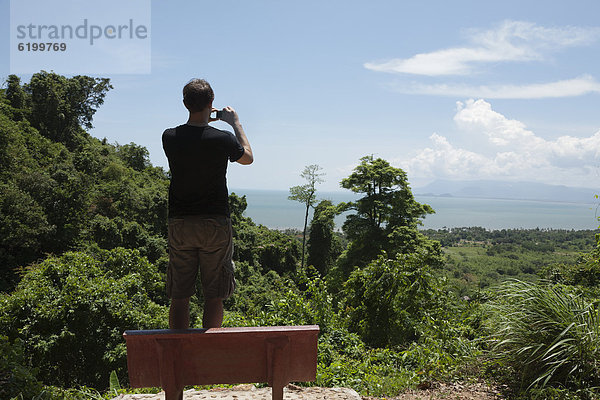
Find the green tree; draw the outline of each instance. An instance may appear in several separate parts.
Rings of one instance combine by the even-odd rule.
[[[42,384],[37,381],[33,370],[27,366],[27,360],[24,352],[22,343],[17,340],[11,343],[7,336],[0,335],[0,398],[5,399],[9,399],[16,398],[19,394],[28,399],[32,399],[39,395],[42,390]]]
[[[353,202],[346,203],[339,206],[345,211],[356,211],[346,217],[343,228],[350,242],[345,256],[342,261],[344,274],[347,278],[352,266],[363,267],[378,256],[382,251],[386,251],[390,256],[400,253],[411,253],[429,240],[417,232],[417,228],[422,218],[435,211],[428,205],[419,203],[414,199],[407,180],[406,174],[402,169],[393,167],[385,160],[371,156],[367,156],[362,158],[360,163],[349,177],[342,180],[341,186],[354,192],[363,194],[363,197]]]
[[[580,255],[577,261],[572,264],[556,264],[544,266],[539,273],[544,278],[555,282],[573,286],[579,286],[591,288],[598,288],[600,285],[600,234],[596,234],[596,245],[591,252]]]
[[[248,223],[251,219],[243,215],[247,207],[247,201],[245,195],[239,196],[232,192],[229,196],[229,206],[231,215],[232,225],[235,227],[245,222]]]
[[[276,230],[271,230],[262,225],[256,225],[250,218],[242,216],[248,204],[244,196],[238,196],[233,192],[229,197],[234,238],[234,260],[245,262],[263,272],[274,271],[281,275],[287,272],[292,272],[296,270],[299,253],[298,241],[292,236]]]
[[[150,166],[149,156],[149,152],[145,147],[137,145],[133,142],[125,145],[117,145],[117,155],[124,161],[126,165],[132,168],[137,171],[143,171],[146,167]]]
[[[339,213],[337,207],[329,200],[322,200],[315,208],[314,215],[310,225],[308,243],[307,241],[308,253],[307,264],[316,268],[323,276],[327,274],[329,268],[342,251],[340,239],[336,236],[334,231],[335,227],[334,217]]]
[[[11,106],[16,109],[21,109],[25,108],[27,101],[27,96],[20,82],[20,78],[15,75],[10,75],[7,79],[7,87],[5,95]]]
[[[50,257],[37,266],[30,268],[13,293],[0,297],[0,324],[3,333],[12,341],[19,339],[23,343],[28,365],[39,371],[38,377],[43,383],[65,387],[85,385],[104,390],[113,369],[122,378],[126,377],[126,350],[122,335],[127,329],[152,329],[167,327],[167,300],[164,291],[164,276],[137,251],[120,248],[92,255],[76,252],[65,253],[60,257]]]
[[[318,172],[323,168],[318,165],[313,164],[305,167],[300,176],[308,182],[304,185],[294,186],[290,188],[290,193],[288,199],[300,202],[305,205],[306,208],[304,222],[302,247],[301,266],[304,267],[305,252],[306,234],[310,207],[313,207],[316,201],[316,185],[325,181],[320,177],[325,174]]]
[[[75,76],[70,79],[52,72],[41,71],[32,75],[30,82],[25,85],[25,90],[29,96],[31,103],[30,123],[43,135],[53,140],[73,145],[75,139],[81,132],[81,127],[92,128],[92,119],[98,107],[103,104],[105,95],[112,87],[108,78],[94,78],[87,76]]]
[[[428,256],[424,251],[407,255],[399,254],[393,259],[389,259],[382,255],[363,269],[355,270],[344,285],[345,310],[348,314],[351,331],[357,332],[367,344],[376,347],[385,347],[403,345],[419,339],[427,324],[432,323],[443,313],[444,294],[438,281],[428,264]]]
[[[150,166],[147,149],[132,143],[123,146],[111,145],[90,136],[83,128],[90,128],[93,115],[110,87],[107,80],[85,77],[68,78],[44,71],[33,75],[29,83],[22,85],[18,77],[10,76],[7,81],[8,88],[0,90],[0,230],[0,290],[10,290],[18,277],[13,271],[43,258],[45,254],[61,254],[67,250],[123,247],[136,248],[153,261],[166,254],[168,176],[162,168]]]
[[[0,290],[6,290],[14,278],[11,269],[20,265],[25,265],[33,262],[40,251],[44,242],[48,241],[48,237],[53,231],[53,227],[49,225],[42,207],[38,204],[26,193],[12,186],[0,184],[0,260],[5,261],[0,276]]]

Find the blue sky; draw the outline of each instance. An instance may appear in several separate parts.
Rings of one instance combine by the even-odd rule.
[[[181,88],[193,76],[208,79],[216,93],[215,106],[233,106],[238,112],[256,156],[252,166],[230,165],[229,184],[231,188],[284,189],[303,183],[299,175],[305,165],[320,164],[326,174],[321,190],[338,190],[340,180],[349,175],[362,156],[372,154],[406,170],[413,188],[437,179],[491,179],[511,181],[529,181],[587,187],[599,187],[600,121],[600,2],[595,1],[373,1],[172,1],[151,1],[151,72],[147,74],[95,74],[110,78],[114,87],[95,116],[92,135],[122,144],[133,142],[147,147],[153,164],[168,167],[160,142],[163,129],[183,123],[188,116],[181,102]],[[3,82],[10,73],[10,1],[0,0],[0,78]],[[68,19],[70,10],[56,9],[57,16]],[[86,65],[74,56],[69,65]],[[31,75],[21,74],[26,82]]]

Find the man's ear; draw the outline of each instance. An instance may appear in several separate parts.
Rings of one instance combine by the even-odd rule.
[[[209,113],[209,115],[212,111],[213,107],[213,103],[211,101],[203,111],[204,113],[207,109]]]

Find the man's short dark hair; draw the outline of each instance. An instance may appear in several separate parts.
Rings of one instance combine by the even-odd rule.
[[[184,86],[183,91],[183,103],[190,112],[198,112],[204,110],[214,99],[214,93],[209,83],[202,79],[193,79]]]

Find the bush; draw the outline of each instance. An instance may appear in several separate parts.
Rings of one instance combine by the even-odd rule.
[[[103,251],[95,255],[76,252],[66,253],[60,257],[51,257],[28,271],[12,294],[3,296],[0,300],[0,325],[5,334],[13,340],[18,338],[23,341],[29,364],[40,371],[39,376],[43,383],[65,387],[89,386],[102,389],[106,386],[110,372],[114,369],[123,380],[126,375],[126,349],[122,334],[127,329],[166,328],[167,322],[166,299],[164,293],[164,279],[149,262],[136,251],[118,248],[111,251]]]
[[[363,269],[355,270],[345,284],[345,303],[350,322],[350,330],[357,333],[369,346],[380,347],[407,345],[413,341],[418,340],[425,324],[439,316],[444,295],[437,280],[426,263],[427,256],[420,253],[415,253],[407,255],[400,254],[394,259],[387,259],[383,255]]]
[[[263,275],[246,262],[236,263],[236,279],[239,285],[234,295],[225,302],[226,310],[224,321],[224,326],[259,326],[302,325],[315,324],[320,326],[321,334],[331,329],[338,328],[343,322],[337,312],[337,303],[328,291],[324,281],[312,267],[307,268],[312,272],[307,274],[305,269],[298,273],[299,284],[295,283],[292,279],[280,277],[276,272],[270,271]]]
[[[39,394],[42,390],[42,386],[36,379],[34,375],[34,371],[27,367],[22,344],[17,340],[12,342],[5,336],[0,336],[0,399],[9,399],[20,394],[26,398],[31,398]]]
[[[513,368],[522,386],[542,388],[548,386],[582,389],[600,386],[600,366],[598,362],[600,355],[600,312],[597,301],[590,301],[570,288],[564,286],[525,282],[515,280],[504,283],[498,290],[498,297],[490,303],[491,318],[488,322],[494,342],[490,355],[502,364]]]

